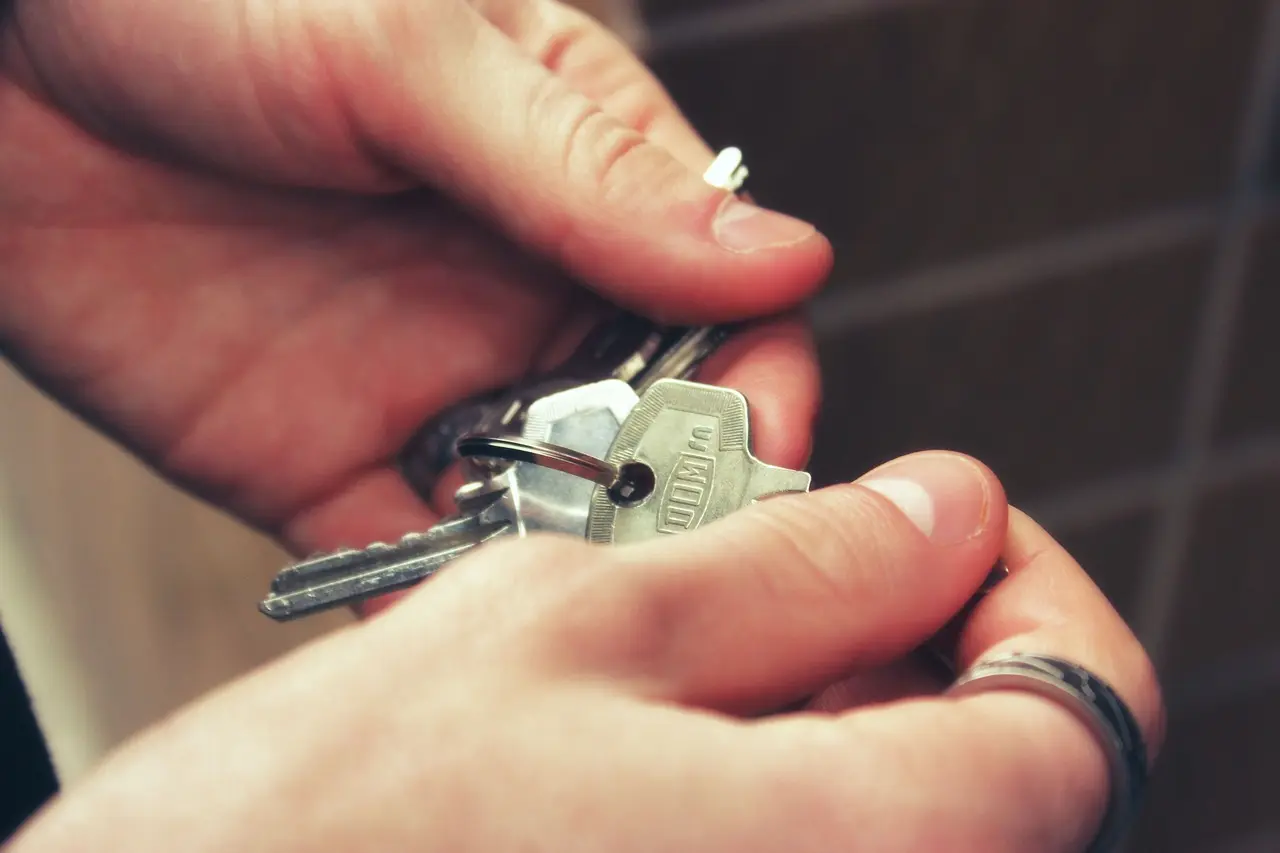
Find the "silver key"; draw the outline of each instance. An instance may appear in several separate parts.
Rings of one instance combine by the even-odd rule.
[[[547,375],[529,379],[460,403],[446,410],[422,427],[401,452],[400,465],[404,477],[419,495],[429,500],[438,477],[458,459],[454,451],[458,440],[468,434],[521,435],[532,404],[541,398],[600,380],[613,379],[630,382],[639,378],[653,362],[679,343],[669,340],[671,334],[655,327],[652,322],[638,316],[624,313],[594,330],[563,366]],[[489,466],[482,467],[481,475],[496,473],[499,469]]]
[[[591,542],[621,544],[690,531],[705,526],[760,499],[785,493],[807,492],[811,484],[811,474],[763,464],[751,453],[748,403],[741,393],[729,389],[667,378],[651,385],[622,426],[604,461],[621,473],[622,489],[597,486],[591,499],[587,535]]]
[[[699,367],[739,326],[733,324],[699,327],[663,327],[630,312],[624,312],[597,327],[561,367],[546,376],[533,377],[453,406],[424,425],[405,447],[399,462],[405,478],[419,495],[429,500],[439,476],[457,459],[454,450],[457,440],[468,434],[520,434],[531,403],[542,397],[586,383],[611,378],[630,382],[641,395],[654,382],[664,378],[690,379]],[[703,176],[712,185],[737,194],[749,174],[739,148],[722,150]],[[501,469],[480,465],[482,476]]]
[[[278,621],[286,621],[407,588],[425,580],[450,562],[479,545],[508,532],[509,526],[505,519],[487,523],[480,522],[478,513],[473,516],[464,516],[436,526],[424,534],[410,534],[396,544],[376,543],[360,550],[349,549],[310,558],[283,570],[272,581],[270,594],[258,605],[262,613]],[[502,496],[496,492],[486,496],[498,499]]]
[[[455,496],[459,513],[423,534],[411,534],[395,544],[376,543],[365,548],[316,556],[284,569],[274,578],[270,594],[260,605],[261,612],[282,622],[367,599],[416,585],[477,546],[506,535],[524,536],[539,531],[585,536],[592,483],[568,473],[529,462],[517,462],[495,476],[464,485]],[[639,397],[623,380],[608,380],[563,391],[532,403],[524,432],[531,442],[552,442],[590,456],[602,456],[608,449]]]
[[[620,380],[605,380],[554,394],[536,401],[530,407],[522,438],[563,447],[584,455],[598,457],[605,455],[639,398],[631,386]],[[501,481],[509,491],[503,505],[510,505],[514,530],[519,536],[538,531],[564,533],[584,537],[593,484],[573,474],[528,461],[517,461],[503,473]]]

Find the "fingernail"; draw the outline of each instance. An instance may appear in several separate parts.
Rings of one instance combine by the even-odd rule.
[[[963,456],[947,453],[922,453],[889,463],[865,475],[858,484],[875,492],[891,502],[934,544],[945,546],[960,544],[980,533],[987,523],[989,497],[986,477],[976,464]]]
[[[723,248],[736,253],[749,253],[767,249],[784,247],[800,243],[813,235],[816,230],[812,225],[791,217],[761,208],[730,196],[721,208],[713,224],[713,229],[716,240]]]

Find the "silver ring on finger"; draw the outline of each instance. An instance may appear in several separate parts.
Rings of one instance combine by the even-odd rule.
[[[961,696],[1002,689],[1030,691],[1049,699],[1071,712],[1089,728],[1106,753],[1110,771],[1110,791],[1109,806],[1097,836],[1089,848],[1089,853],[1108,853],[1118,848],[1138,809],[1144,794],[1149,770],[1147,748],[1135,716],[1113,688],[1102,679],[1076,664],[1052,657],[1032,654],[1014,654],[991,659],[974,665],[959,677],[948,691],[949,695]]]

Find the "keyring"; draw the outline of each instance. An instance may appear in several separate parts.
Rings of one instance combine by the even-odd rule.
[[[456,453],[463,458],[485,457],[534,464],[584,479],[604,487],[610,500],[618,506],[630,506],[643,501],[651,495],[656,485],[656,476],[653,470],[643,462],[633,461],[617,466],[593,456],[550,443],[517,437],[477,435],[468,435],[456,443]]]
[[[621,478],[617,467],[596,457],[550,443],[509,436],[468,435],[459,440],[456,445],[457,454],[464,458],[482,457],[531,463],[585,479],[609,489],[615,488]]]

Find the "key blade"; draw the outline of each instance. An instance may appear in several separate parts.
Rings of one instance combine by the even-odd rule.
[[[445,526],[424,534],[410,535],[396,544],[377,543],[361,550],[344,551],[307,560],[283,570],[272,582],[271,593],[258,606],[263,614],[277,621],[288,621],[410,587],[427,579],[449,563],[473,549],[507,532],[512,525],[507,521],[463,525],[458,518],[453,527]]]
[[[716,326],[688,327],[671,330],[662,350],[634,380],[636,394],[643,395],[657,382],[666,379],[690,379],[707,359],[713,354],[740,328],[740,324],[725,324]]]
[[[448,543],[476,535],[483,522],[492,522],[496,520],[485,515],[487,508],[502,498],[507,490],[501,488],[470,499],[462,514],[443,520],[425,533],[412,533],[405,536],[396,544],[377,542],[360,549],[347,549],[314,556],[288,567],[277,574],[271,584],[271,592],[286,593],[301,589],[309,585],[317,585],[400,556],[415,549],[426,550],[436,546],[447,547]]]
[[[750,503],[785,494],[809,492],[813,477],[807,472],[794,470],[758,463],[752,472],[750,481],[745,492],[745,497]]]

